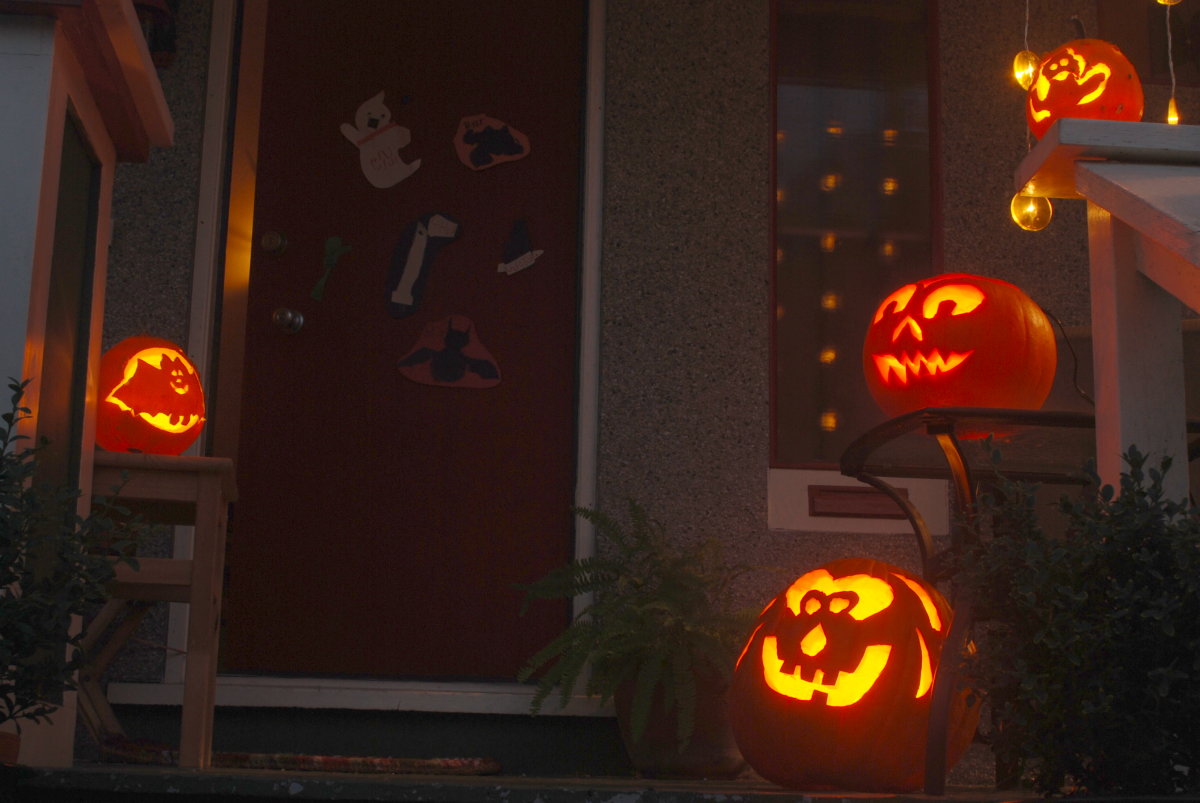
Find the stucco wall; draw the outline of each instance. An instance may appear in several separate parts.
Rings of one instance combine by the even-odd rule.
[[[766,525],[769,418],[770,301],[769,174],[771,141],[770,20],[768,0],[607,0],[599,494],[601,507],[618,507],[630,495],[642,501],[684,539],[720,534],[743,560],[794,571],[834,556],[866,552],[909,562],[916,555],[910,539],[769,532]],[[1018,282],[1067,324],[1088,324],[1086,235],[1083,202],[1058,202],[1052,227],[1041,233],[1021,232],[1007,216],[1013,171],[1027,149],[1021,94],[1010,79],[1009,64],[1022,43],[1024,4],[942,0],[937,11],[943,262],[930,270],[964,270]],[[125,165],[118,171],[105,341],[144,330],[185,338],[210,1],[189,0],[181,5],[179,57],[161,76],[178,129],[176,147],[155,153],[147,165]],[[1066,10],[1060,0],[1031,0],[1030,47],[1042,51],[1076,35],[1070,15],[1079,15],[1088,32],[1096,32],[1094,2],[1083,0]],[[1166,100],[1163,86],[1147,87],[1147,118],[1160,119]],[[1198,115],[1194,90],[1179,90],[1185,120]],[[761,572],[754,582],[771,590],[780,580]]]

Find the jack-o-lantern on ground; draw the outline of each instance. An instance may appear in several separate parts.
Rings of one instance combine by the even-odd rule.
[[[96,439],[97,445],[109,451],[133,452],[178,455],[188,448],[201,433],[205,419],[205,399],[199,376],[193,363],[179,346],[166,340],[142,335],[124,339],[103,353],[100,363]]]
[[[737,664],[729,696],[731,722],[737,742],[747,762],[763,777],[782,786],[799,789],[835,788],[865,791],[907,791],[918,787],[923,777],[928,720],[934,680],[952,613],[939,591],[903,569],[862,557],[836,561],[802,575],[764,609]],[[961,691],[954,699],[948,733],[948,764],[956,762],[973,738],[979,711]]]
[[[879,306],[865,336],[863,355],[864,374],[870,392],[883,411],[891,417],[927,407],[972,407],[1037,409],[1045,402],[1054,380],[1058,353],[1052,326],[1043,310],[1019,288],[1002,280],[960,273],[943,275],[906,285],[889,295]]]
[[[1049,53],[1041,62],[1028,91],[1026,105],[1026,118],[1031,132],[1040,139],[1056,120],[1062,118],[1076,118],[1141,121],[1144,108],[1144,96],[1140,80],[1132,64],[1116,46],[1099,39],[1079,39],[1065,43]]]

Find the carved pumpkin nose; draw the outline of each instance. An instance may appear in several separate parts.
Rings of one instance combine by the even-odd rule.
[[[893,332],[892,339],[893,343],[897,342],[907,328],[913,338],[918,341],[923,341],[923,331],[917,322],[910,316],[906,316],[896,328]]]
[[[809,657],[813,657],[817,655],[826,647],[828,640],[823,627],[818,623],[809,633],[805,635],[800,644],[801,649],[804,654]]]

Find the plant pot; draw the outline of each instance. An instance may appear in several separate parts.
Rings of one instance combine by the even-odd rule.
[[[16,764],[18,760],[21,740],[19,734],[2,730],[0,733],[0,764],[7,764],[11,765]]]
[[[643,776],[657,778],[733,778],[745,770],[746,764],[736,744],[728,718],[726,695],[728,683],[717,674],[709,672],[697,676],[695,726],[691,740],[684,749],[680,749],[675,711],[665,712],[661,692],[655,695],[647,725],[639,741],[632,740],[631,715],[634,683],[629,682],[617,689],[613,699],[623,743],[635,769]]]

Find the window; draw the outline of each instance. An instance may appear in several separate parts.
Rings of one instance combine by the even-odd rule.
[[[925,0],[871,0],[824,3],[778,0],[776,31],[776,155],[772,466],[809,467],[836,463],[847,444],[882,418],[862,379],[862,338],[879,302],[900,285],[937,273],[931,230],[932,185],[928,85],[928,15]]]

